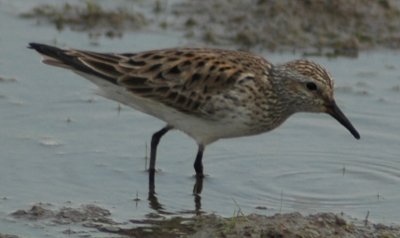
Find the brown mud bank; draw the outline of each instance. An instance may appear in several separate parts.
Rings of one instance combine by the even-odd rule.
[[[41,227],[50,226],[70,226],[62,232],[71,235],[76,234],[87,237],[94,235],[99,232],[112,236],[119,235],[126,237],[156,238],[183,237],[199,238],[204,237],[224,237],[228,238],[251,237],[273,238],[280,237],[296,238],[339,237],[366,237],[389,238],[400,237],[400,226],[390,226],[372,223],[367,220],[361,221],[347,217],[343,214],[321,213],[305,216],[299,213],[277,214],[269,216],[255,214],[245,215],[240,212],[229,218],[225,218],[212,214],[203,214],[191,217],[185,217],[177,216],[138,220],[120,223],[113,221],[111,211],[93,204],[83,205],[77,208],[65,207],[58,209],[49,204],[34,204],[30,209],[16,211],[9,215],[16,220],[24,220],[33,223],[40,223]],[[96,229],[98,232],[82,232],[79,227]],[[0,234],[0,237],[16,238],[16,236]]]
[[[242,1],[238,0],[224,1],[207,1],[192,1],[178,5],[175,11],[177,16],[186,19],[186,27],[194,29],[206,40],[217,43],[230,42],[244,48],[249,48],[258,46],[270,50],[314,49],[318,51],[325,49],[330,49],[332,53],[349,55],[356,54],[359,49],[365,49],[380,46],[399,49],[400,45],[400,5],[399,1],[389,0],[376,1],[370,0],[338,0],[334,1],[324,0],[311,1],[305,0],[299,1],[285,0],[281,1],[265,0]]]
[[[127,235],[131,237],[188,237],[193,238],[210,237],[233,238],[251,237],[270,238],[316,238],[320,237],[331,238],[369,237],[390,238],[400,237],[400,227],[393,227],[380,224],[371,224],[348,218],[347,219],[332,213],[320,213],[312,215],[304,216],[299,213],[290,213],[286,214],[278,214],[271,216],[267,216],[255,214],[244,216],[243,215],[230,218],[225,218],[214,215],[203,215],[187,219],[179,218],[174,218],[154,223],[152,227],[125,229],[119,230],[115,233]]]
[[[260,48],[270,50],[301,50],[312,54],[357,56],[358,50],[380,47],[400,49],[400,3],[395,0],[339,0],[335,1],[325,0],[312,1],[306,0],[299,1],[285,0],[280,1],[268,0],[252,0],[248,1],[234,0],[175,1],[171,3],[167,1],[148,1],[144,4],[139,1],[126,2],[127,6],[119,6],[113,9],[106,8],[94,1],[87,0],[86,4],[44,5],[38,5],[28,12],[21,14],[24,18],[35,19],[38,23],[47,22],[52,24],[60,30],[69,27],[73,30],[89,32],[91,36],[105,35],[109,37],[121,36],[124,31],[147,30],[166,31],[171,30],[183,33],[186,37],[186,41],[196,45],[203,44],[242,49]],[[146,13],[142,13],[144,8]]]

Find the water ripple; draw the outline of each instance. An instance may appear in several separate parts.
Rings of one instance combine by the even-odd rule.
[[[253,181],[255,186],[263,193],[264,203],[273,207],[288,207],[297,209],[312,210],[335,207],[340,208],[344,207],[349,208],[367,208],[384,200],[400,201],[400,194],[398,191],[398,184],[400,184],[400,165],[395,154],[384,154],[384,160],[378,158],[372,154],[361,156],[355,152],[351,155],[351,151],[337,152],[328,153],[319,151],[321,152],[309,152],[301,155],[297,154],[297,157],[302,157],[301,164],[292,164],[291,169],[286,166],[276,168],[272,171],[268,171],[268,184],[261,184]],[[286,154],[289,157],[294,155]],[[337,158],[347,158],[345,160]]]

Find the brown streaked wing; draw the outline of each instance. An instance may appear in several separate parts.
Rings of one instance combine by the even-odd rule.
[[[171,49],[145,52],[137,54],[129,59],[135,62],[146,62],[142,67],[131,66],[131,71],[119,78],[118,83],[137,95],[159,101],[178,110],[188,113],[195,114],[202,113],[198,110],[213,94],[221,94],[231,89],[241,79],[247,79],[256,80],[262,77],[263,75],[271,66],[267,61],[260,57],[245,52],[231,51],[212,49],[177,49]],[[129,61],[119,62],[122,67],[129,67]]]
[[[71,50],[67,52],[68,55],[76,57],[81,63],[88,67],[99,75],[103,75],[106,78],[114,78],[113,83],[116,83],[118,78],[130,71],[130,68],[128,69],[120,65],[120,62],[128,61],[130,59],[123,55],[113,54],[101,53],[86,51],[75,50]]]
[[[263,75],[271,66],[267,61],[260,57],[245,52],[221,50],[217,49],[187,48],[173,48],[175,49],[157,50],[144,52],[133,54],[106,54],[83,51],[71,51],[85,65],[98,73],[106,76],[115,78],[117,84],[125,87],[134,94],[160,102],[184,112],[197,114],[200,113],[197,109],[211,96],[215,94],[220,94],[229,90],[241,79],[248,78],[254,80],[262,77]]]

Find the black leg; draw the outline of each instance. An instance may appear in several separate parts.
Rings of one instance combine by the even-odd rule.
[[[157,147],[162,136],[169,131],[173,127],[167,126],[153,134],[151,141],[151,142],[150,162],[148,172],[149,170],[149,197],[150,195],[151,194],[155,195],[155,169],[156,155]]]
[[[201,200],[200,195],[202,191],[203,185],[203,180],[204,176],[203,169],[202,160],[204,148],[204,145],[199,144],[198,150],[194,164],[194,166],[196,173],[196,180],[195,184],[193,188],[193,193],[195,196],[196,211],[200,211],[201,205]]]
[[[149,168],[149,172],[154,173],[155,171],[155,165],[156,159],[157,147],[162,136],[168,132],[172,127],[167,125],[167,126],[158,131],[152,135],[151,144],[150,161]]]
[[[198,178],[202,178],[204,177],[203,170],[202,160],[204,148],[204,145],[199,144],[198,150],[194,164],[194,168],[196,172],[196,177]]]

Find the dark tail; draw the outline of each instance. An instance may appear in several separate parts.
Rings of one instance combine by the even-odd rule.
[[[55,59],[66,65],[71,67],[85,72],[87,71],[87,67],[83,66],[81,62],[77,59],[77,57],[66,54],[67,50],[62,49],[44,44],[36,43],[29,43],[29,44],[28,48],[33,49],[40,53],[41,54]]]
[[[28,48],[33,49],[44,55],[49,56],[56,59],[63,61],[62,58],[65,58],[65,50],[63,50],[59,48],[43,44],[37,43],[29,43],[29,44]]]
[[[95,75],[99,77],[103,78],[115,84],[116,84],[116,80],[91,68],[84,64],[82,62],[77,56],[72,55],[68,54],[68,50],[61,49],[56,47],[38,43],[29,43],[28,48],[35,50],[41,54],[54,59],[60,62],[60,64],[51,64],[53,65],[63,67],[63,65],[74,70],[74,71],[78,71],[89,74]],[[43,62],[46,63],[46,60]]]

